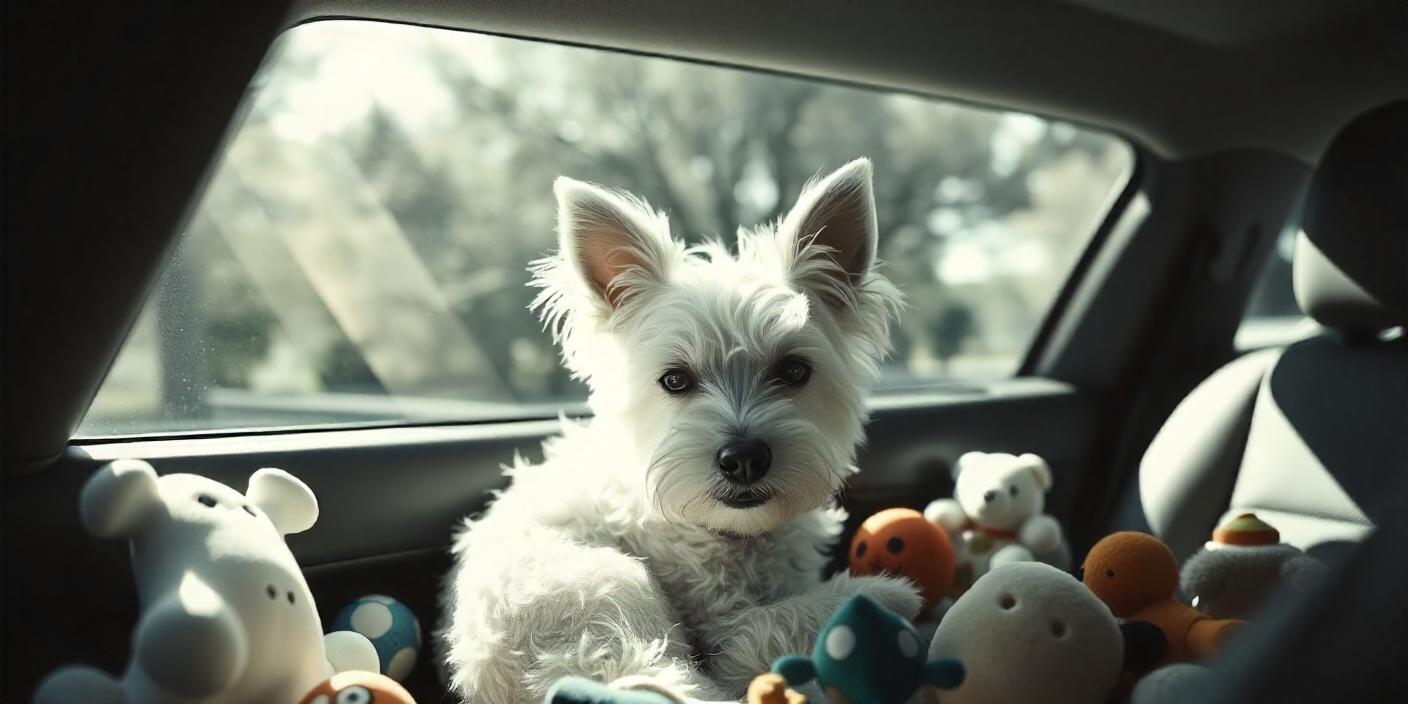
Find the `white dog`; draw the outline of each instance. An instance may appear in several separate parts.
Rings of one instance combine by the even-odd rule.
[[[778,224],[740,232],[736,254],[716,242],[689,249],[670,235],[667,219],[636,197],[564,178],[557,180],[560,252],[536,264],[537,307],[561,346],[566,366],[589,385],[592,420],[565,424],[562,436],[545,442],[543,464],[518,463],[508,471],[513,481],[482,518],[468,520],[453,549],[458,562],[445,590],[444,655],[453,692],[478,704],[540,703],[551,684],[567,675],[582,675],[623,688],[670,692],[677,701],[735,699],[780,655],[808,652],[818,627],[852,594],[864,593],[908,617],[917,615],[920,600],[910,583],[886,577],[820,579],[822,566],[845,517],[833,499],[851,472],[865,417],[863,389],[889,345],[888,325],[899,305],[899,292],[875,270],[876,224],[869,162],[861,159],[806,187],[791,212]]]

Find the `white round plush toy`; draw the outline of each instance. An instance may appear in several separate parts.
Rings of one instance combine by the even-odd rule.
[[[949,609],[940,623],[929,650],[929,658],[957,658],[965,666],[966,676],[960,687],[942,693],[942,704],[1102,704],[1114,691],[1124,665],[1124,636],[1111,611],[1083,584],[1065,572],[1042,563],[1028,562],[999,566],[981,578]]]
[[[1035,454],[1016,455],[1001,453],[967,452],[953,466],[954,498],[935,500],[924,511],[926,518],[944,528],[949,534],[956,553],[956,571],[953,594],[959,595],[991,568],[1015,562],[1040,561],[1065,569],[1069,567],[1070,553],[1059,523],[1044,511],[1045,494],[1053,484],[1052,472],[1044,460]]]
[[[68,666],[53,672],[40,686],[34,699],[38,704],[87,703],[202,704],[295,701],[337,670],[377,670],[377,656],[370,642],[356,633],[332,634],[325,640],[310,590],[283,537],[312,527],[318,515],[317,499],[304,483],[279,469],[260,469],[252,475],[245,495],[209,478],[187,474],[157,475],[148,463],[136,460],[118,460],[103,467],[83,486],[80,501],[82,523],[95,536],[129,538],[141,615],[132,638],[133,650],[127,670],[119,681],[91,667]]]

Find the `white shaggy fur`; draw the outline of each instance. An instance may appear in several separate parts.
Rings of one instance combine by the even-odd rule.
[[[482,518],[468,520],[453,549],[458,563],[447,584],[442,640],[452,690],[468,701],[487,704],[539,703],[554,681],[571,674],[610,682],[623,678],[699,700],[738,699],[750,681],[780,655],[807,652],[819,627],[848,596],[861,592],[912,618],[920,600],[909,583],[885,577],[819,579],[823,563],[845,517],[833,498],[851,472],[865,417],[863,389],[888,346],[888,325],[900,301],[897,291],[875,270],[876,230],[869,161],[858,160],[805,188],[796,206],[779,224],[740,232],[736,254],[716,242],[689,249],[670,236],[667,219],[638,198],[567,179],[558,179],[560,252],[535,265],[535,284],[543,289],[536,306],[560,343],[565,364],[589,385],[592,420],[564,424],[563,436],[545,442],[542,464],[514,463],[512,481]],[[764,441],[771,450],[771,470],[750,486],[726,481],[715,457],[725,443],[744,439]],[[778,371],[787,360],[801,360],[812,369],[804,384],[783,384]],[[686,393],[666,393],[661,378],[672,370],[685,370],[694,386]],[[747,508],[729,507],[742,496],[766,502]]]

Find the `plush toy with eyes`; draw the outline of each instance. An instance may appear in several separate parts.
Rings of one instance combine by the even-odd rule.
[[[955,561],[954,549],[946,532],[928,521],[918,511],[904,508],[893,508],[876,513],[862,523],[851,543],[849,564],[851,573],[857,575],[888,574],[907,578],[920,589],[923,600],[922,613],[928,613],[947,595],[953,584]]]
[[[1029,453],[1018,455],[999,453],[967,452],[958,459],[952,470],[955,483],[953,498],[933,501],[924,512],[924,516],[947,531],[957,555],[957,570],[951,595],[956,598],[990,569],[1013,562],[1041,561],[1066,570],[1070,565],[1070,552],[1059,523],[1045,512],[1045,493],[1054,485],[1051,469],[1041,457]]]
[[[964,681],[965,669],[959,660],[947,657],[925,660],[924,650],[917,631],[902,617],[880,606],[869,597],[858,595],[850,598],[821,629],[812,657],[788,656],[777,660],[772,670],[782,677],[789,687],[797,687],[815,680],[830,704],[904,704],[921,686],[930,685],[947,690],[958,686]]]
[[[1179,569],[1172,551],[1158,538],[1144,533],[1129,531],[1108,535],[1091,548],[1083,565],[1083,582],[1119,618],[1150,622],[1162,630],[1168,642],[1168,651],[1161,664],[1199,659],[1211,655],[1225,638],[1245,623],[1239,620],[1215,619],[1177,601],[1174,596],[1179,586]]]
[[[141,612],[133,637],[131,662],[121,680],[89,667],[65,667],[51,674],[40,686],[34,700],[40,704],[73,703],[210,704],[256,702],[294,702],[337,670],[377,670],[378,660],[372,644],[360,634],[345,632],[324,635],[309,588],[283,536],[310,529],[319,514],[316,499],[306,484],[279,469],[260,469],[252,475],[245,494],[205,477],[188,474],[158,475],[147,462],[120,460],[105,465],[89,479],[80,493],[81,520],[88,531],[100,537],[128,538]]]
[[[1324,576],[1325,568],[1321,562],[1292,545],[1280,542],[1279,532],[1254,514],[1246,513],[1237,516],[1219,526],[1202,550],[1190,557],[1182,567],[1180,581],[1182,592],[1191,598],[1194,608],[1214,618],[1247,618],[1253,615],[1272,593],[1282,588],[1306,589]]]
[[[1104,704],[1120,689],[1123,673],[1147,671],[1163,654],[1166,644],[1160,632],[1147,624],[1135,622],[1120,624],[1107,607],[1073,576],[1043,563],[1025,562],[996,567],[981,578],[945,613],[929,649],[929,658],[958,658],[965,664],[967,676],[959,687],[938,696],[942,704]]]
[[[414,700],[407,690],[394,680],[379,673],[359,671],[350,671],[334,675],[317,686],[300,700],[298,704],[415,704]]]

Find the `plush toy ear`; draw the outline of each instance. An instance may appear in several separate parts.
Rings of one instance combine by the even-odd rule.
[[[285,535],[302,532],[312,527],[318,516],[318,505],[315,495],[305,483],[281,469],[273,468],[261,468],[251,476],[246,496],[268,516],[280,534]]]
[[[1040,456],[1030,453],[1024,453],[1018,457],[1018,460],[1030,471],[1036,476],[1039,484],[1043,491],[1049,491],[1052,487],[1054,482],[1052,472],[1048,464]]]
[[[161,504],[155,470],[145,460],[123,459],[104,464],[85,484],[80,494],[80,515],[82,523],[89,532],[98,537],[131,536]]]
[[[1124,642],[1123,671],[1139,674],[1150,670],[1162,660],[1168,649],[1168,641],[1161,629],[1150,622],[1131,620],[1123,623],[1119,626]]]
[[[963,472],[974,467],[982,462],[986,456],[986,453],[975,451],[969,451],[960,456],[956,462],[951,466],[951,478],[956,481]]]

